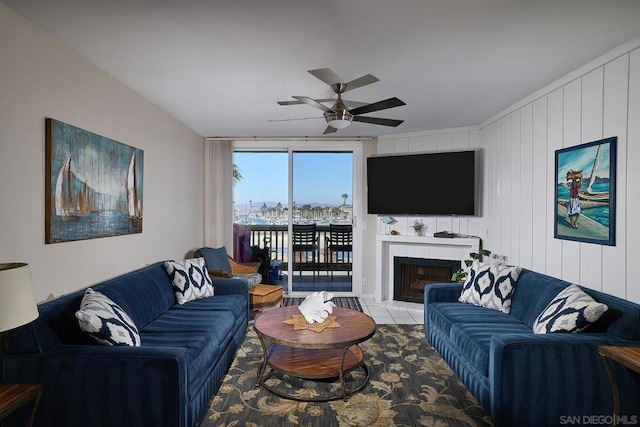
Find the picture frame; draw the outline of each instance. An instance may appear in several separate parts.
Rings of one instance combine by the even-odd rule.
[[[144,154],[141,150],[51,118],[45,118],[45,243],[49,244],[114,236],[142,233],[143,193],[143,166]]]
[[[611,137],[555,151],[555,213],[554,238],[596,244],[615,246],[616,192],[617,137]]]

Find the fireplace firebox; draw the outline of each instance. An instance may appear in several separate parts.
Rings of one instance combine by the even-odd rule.
[[[424,302],[424,285],[434,283],[446,283],[451,282],[452,274],[461,267],[461,262],[454,260],[426,259],[422,258],[402,257],[394,257],[394,300],[399,301],[422,303]]]

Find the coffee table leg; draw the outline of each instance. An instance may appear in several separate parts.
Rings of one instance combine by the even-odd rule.
[[[342,391],[342,396],[344,401],[348,401],[348,395],[345,382],[344,373],[344,364],[348,348],[349,347],[345,347],[343,351],[342,359],[341,361],[339,373],[339,377],[341,385]]]
[[[365,375],[365,378],[360,385],[352,390],[348,390],[345,381],[344,368],[344,364],[349,347],[344,348],[339,373],[339,378],[342,390],[342,397],[344,402],[348,401],[351,396],[357,392],[361,391],[368,384],[369,378],[369,373],[368,368],[364,360],[360,363]]]
[[[265,343],[262,337],[263,336],[258,335],[259,340],[261,344],[263,351],[263,358],[264,356],[263,362],[259,370],[255,387],[259,387],[261,385],[262,379],[265,373],[267,365],[268,357],[268,351]]]

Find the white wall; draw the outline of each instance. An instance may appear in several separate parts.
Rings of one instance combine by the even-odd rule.
[[[509,262],[640,303],[640,284],[633,279],[640,276],[640,194],[634,183],[640,182],[640,41],[636,39],[617,48],[523,100],[476,127],[379,138],[378,153],[411,152],[480,147],[484,148],[483,217],[470,219],[424,218],[431,231],[448,230],[482,237],[484,247],[498,254],[507,256]],[[618,137],[616,246],[605,246],[554,239],[554,172],[555,150],[613,136]],[[396,227],[403,233],[410,233],[411,218],[403,218]]]
[[[142,97],[51,37],[4,5],[0,6],[0,262],[29,262],[37,301],[41,301],[51,296],[58,296],[159,260],[184,257],[186,252],[201,245],[203,237],[203,138],[177,121]],[[45,154],[44,127],[45,117],[51,117],[144,150],[144,214],[142,234],[46,245],[44,241],[44,186]]]

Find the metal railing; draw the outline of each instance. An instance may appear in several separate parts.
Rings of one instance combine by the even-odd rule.
[[[322,271],[346,271],[350,273],[352,269],[352,253],[348,252],[338,253],[329,251],[327,245],[327,238],[329,234],[329,225],[317,225],[317,234],[318,250],[316,264],[311,265],[309,256],[306,260],[296,259],[294,265],[294,271],[302,270],[305,271],[311,270]],[[246,227],[250,229],[250,246],[269,247],[271,255],[271,260],[280,260],[282,263],[282,269],[287,270],[289,261],[288,238],[288,225],[253,225],[242,225],[239,227]]]

